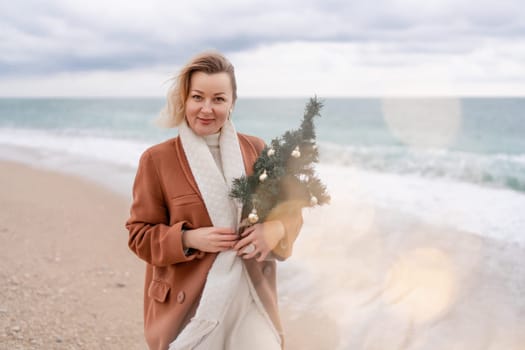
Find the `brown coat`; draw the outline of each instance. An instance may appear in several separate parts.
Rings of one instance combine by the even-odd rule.
[[[194,314],[210,268],[217,254],[200,252],[188,256],[184,254],[181,238],[181,230],[183,226],[188,229],[213,226],[184,153],[180,139],[177,137],[154,146],[145,151],[140,160],[133,188],[133,201],[126,226],[129,232],[129,247],[138,257],[147,262],[144,295],[144,318],[145,336],[150,349],[166,349]],[[276,261],[265,261],[260,263],[253,259],[244,262],[259,297],[276,328],[283,335],[278,312],[276,285]],[[273,251],[274,255],[281,260],[290,256],[293,244],[302,225],[302,217],[298,206],[283,204],[267,219],[280,219],[285,227],[286,235]],[[252,166],[264,146],[263,141],[252,136],[238,134],[239,141],[247,174],[252,174]]]

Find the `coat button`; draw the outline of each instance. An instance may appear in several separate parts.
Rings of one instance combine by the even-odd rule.
[[[270,265],[266,265],[263,269],[263,274],[267,276],[269,276],[270,275],[272,271],[272,267]]]
[[[185,298],[185,293],[182,291],[180,291],[177,295],[177,302],[182,304],[184,302]]]

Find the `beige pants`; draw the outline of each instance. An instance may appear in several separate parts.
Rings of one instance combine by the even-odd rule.
[[[231,305],[227,312],[223,322],[208,336],[198,345],[197,349],[213,349],[236,350],[281,350],[280,340],[276,332],[259,310],[251,294],[246,275],[247,274],[243,273],[242,281]]]

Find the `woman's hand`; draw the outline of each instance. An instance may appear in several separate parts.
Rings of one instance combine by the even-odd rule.
[[[245,229],[241,235],[242,239],[235,244],[234,249],[238,251],[237,255],[241,255],[245,259],[250,259],[256,257],[257,262],[262,262],[284,236],[285,232],[285,229],[281,221],[276,220],[256,224]]]
[[[183,234],[182,239],[184,248],[192,248],[204,252],[215,253],[231,249],[238,241],[238,236],[232,228],[206,227],[196,229],[188,230]]]

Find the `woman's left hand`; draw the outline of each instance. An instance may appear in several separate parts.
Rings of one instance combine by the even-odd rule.
[[[243,238],[238,241],[233,248],[238,251],[237,255],[241,255],[245,259],[256,258],[257,262],[262,262],[284,236],[285,232],[285,229],[281,221],[276,220],[256,224],[245,229],[241,236]],[[245,250],[249,250],[246,253]]]

